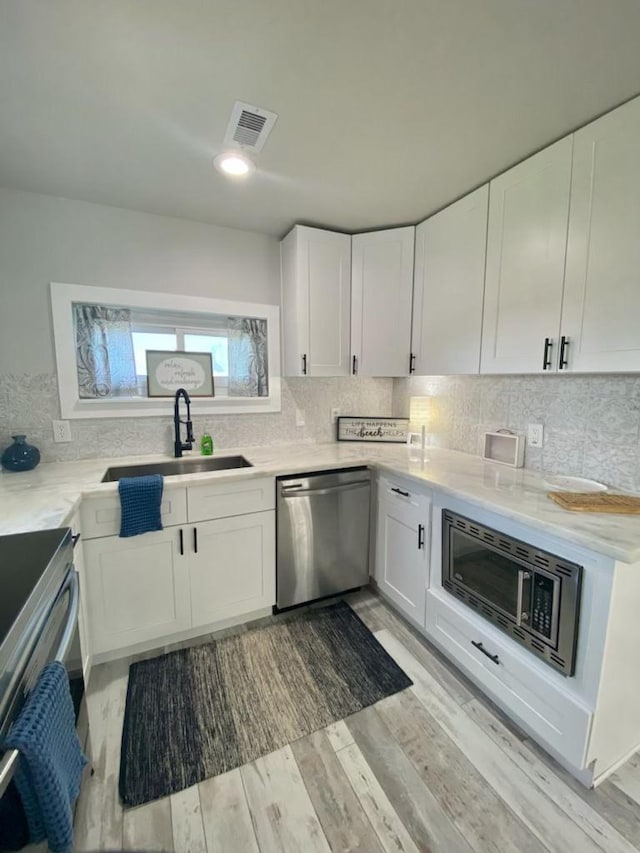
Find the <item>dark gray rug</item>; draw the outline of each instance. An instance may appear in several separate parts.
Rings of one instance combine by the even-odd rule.
[[[121,753],[120,794],[125,806],[139,805],[175,792],[249,762],[412,685],[410,681],[348,605],[342,602],[223,639],[134,664],[130,668]]]

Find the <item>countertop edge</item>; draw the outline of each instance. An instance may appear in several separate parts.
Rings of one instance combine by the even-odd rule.
[[[418,472],[404,469],[408,459],[379,459],[380,446],[367,445],[346,449],[335,442],[303,445],[280,445],[262,448],[245,448],[240,451],[250,460],[253,455],[257,460],[253,467],[174,475],[164,488],[178,488],[215,482],[238,481],[263,477],[275,477],[361,466],[368,466],[380,473],[408,480],[425,489],[431,489],[488,510],[507,519],[582,547],[609,558],[632,564],[640,561],[640,540],[637,547],[622,547],[599,536],[563,525],[561,519],[541,519],[517,506],[509,506],[507,493],[502,501],[492,500],[492,494],[480,495],[471,485],[469,489],[439,481],[437,475],[424,470]],[[6,529],[6,533],[46,527],[69,526],[80,507],[82,501],[112,496],[117,493],[117,483],[86,483],[75,486],[69,481],[49,496],[54,485],[38,484],[14,491],[7,489],[6,496],[17,502],[21,493],[39,497],[41,518],[16,523],[15,529]],[[451,457],[452,462],[469,468],[468,475],[471,480],[477,471],[487,472],[478,457],[453,451],[441,451]],[[520,475],[511,473],[515,486],[525,491],[542,476],[523,468]],[[277,456],[287,452],[288,447],[306,455],[304,459],[287,462],[277,459],[259,461],[259,456]],[[336,459],[313,462],[313,452],[332,451]],[[232,455],[237,451],[230,449],[215,455]],[[100,464],[103,460],[87,460],[87,465]],[[543,490],[536,490],[536,497],[545,494]],[[55,506],[56,499],[63,502],[64,506]],[[112,464],[119,464],[114,460],[108,460]],[[11,526],[10,520],[4,526]]]

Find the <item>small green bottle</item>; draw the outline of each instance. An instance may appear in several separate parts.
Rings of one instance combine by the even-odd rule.
[[[212,436],[208,433],[203,433],[201,440],[201,451],[202,455],[206,456],[213,455],[214,450],[214,446]]]

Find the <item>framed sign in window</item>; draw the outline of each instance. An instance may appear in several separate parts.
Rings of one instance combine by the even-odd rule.
[[[337,441],[396,443],[406,443],[408,430],[409,418],[362,417],[337,417]]]
[[[177,389],[184,388],[192,397],[214,397],[214,391],[212,357],[210,352],[202,353],[175,351],[146,350],[147,370],[147,389],[149,397],[173,397]]]

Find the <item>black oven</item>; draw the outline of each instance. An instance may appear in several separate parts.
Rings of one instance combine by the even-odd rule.
[[[574,675],[579,611],[582,567],[445,509],[443,515],[443,588],[511,636],[565,676]]]

